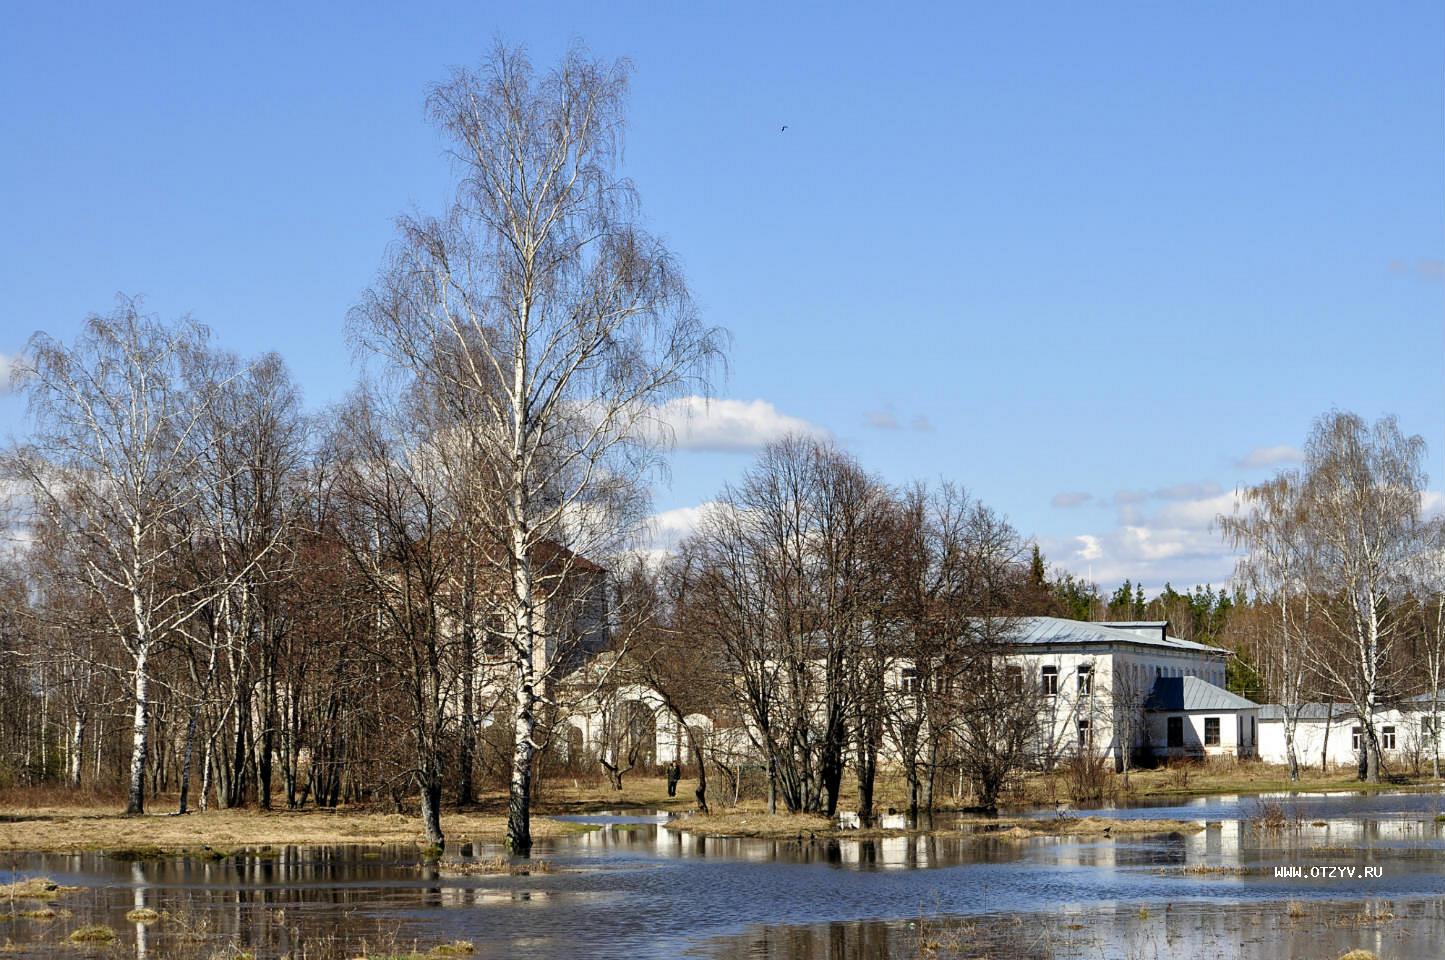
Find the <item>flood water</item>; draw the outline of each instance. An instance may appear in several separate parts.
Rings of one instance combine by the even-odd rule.
[[[80,889],[53,904],[57,917],[20,915],[38,903],[0,904],[0,941],[12,956],[259,957],[292,955],[316,958],[423,952],[450,941],[469,941],[477,958],[635,958],[696,957],[852,960],[897,956],[1150,960],[1157,957],[1334,958],[1352,948],[1369,948],[1385,960],[1421,960],[1445,956],[1445,799],[1440,794],[1397,794],[1221,798],[1104,811],[1112,817],[1206,821],[1203,832],[1100,838],[899,837],[811,842],[704,838],[661,827],[665,816],[577,816],[597,829],[538,844],[534,855],[551,863],[553,872],[526,876],[448,876],[448,867],[421,863],[415,848],[281,848],[214,859],[188,858],[126,862],[101,854],[0,855],[0,879],[41,875]],[[93,923],[110,927],[117,938],[106,946],[63,944],[70,932]],[[141,906],[165,914],[159,923],[132,923],[125,915]],[[500,851],[482,845],[472,856],[485,859]],[[1255,821],[1268,812],[1274,829]],[[1276,878],[1277,866],[1298,874]]]

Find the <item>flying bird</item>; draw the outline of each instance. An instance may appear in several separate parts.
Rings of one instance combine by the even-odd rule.
[[[780,130],[780,132],[784,132],[788,129],[788,125],[783,125]]]

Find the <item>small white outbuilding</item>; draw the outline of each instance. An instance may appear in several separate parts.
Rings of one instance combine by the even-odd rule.
[[[1259,704],[1193,676],[1158,678],[1144,706],[1146,729],[1150,751],[1159,759],[1197,758],[1215,756],[1253,757],[1257,753]]]

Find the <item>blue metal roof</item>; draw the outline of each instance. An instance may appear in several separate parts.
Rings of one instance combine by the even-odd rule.
[[[1016,632],[1011,642],[1022,645],[1070,644],[1130,644],[1180,652],[1223,656],[1227,653],[1222,649],[1163,635],[1157,638],[1126,629],[1106,626],[1101,624],[1053,617],[1024,617],[1017,620]]]
[[[1157,678],[1150,695],[1144,704],[1145,709],[1157,711],[1228,711],[1258,708],[1256,703],[1193,676],[1168,678]]]

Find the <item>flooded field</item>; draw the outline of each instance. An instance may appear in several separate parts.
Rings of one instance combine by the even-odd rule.
[[[130,862],[102,854],[19,854],[0,859],[0,880],[42,875],[76,889],[51,903],[0,903],[0,940],[14,956],[133,956],[139,958],[398,955],[443,950],[483,958],[601,957],[862,958],[909,956],[1130,960],[1160,957],[1335,958],[1350,948],[1369,948],[1385,960],[1423,960],[1440,956],[1445,934],[1445,831],[1440,794],[1220,798],[1106,811],[1110,816],[1202,821],[1200,832],[1088,839],[901,836],[870,840],[792,841],[705,838],[663,828],[664,816],[578,816],[597,828],[538,845],[551,871],[520,875],[457,876],[452,866],[421,863],[415,848],[293,848]],[[494,857],[498,850],[483,845],[468,854],[472,860]],[[68,938],[91,926],[97,938],[76,943]]]

